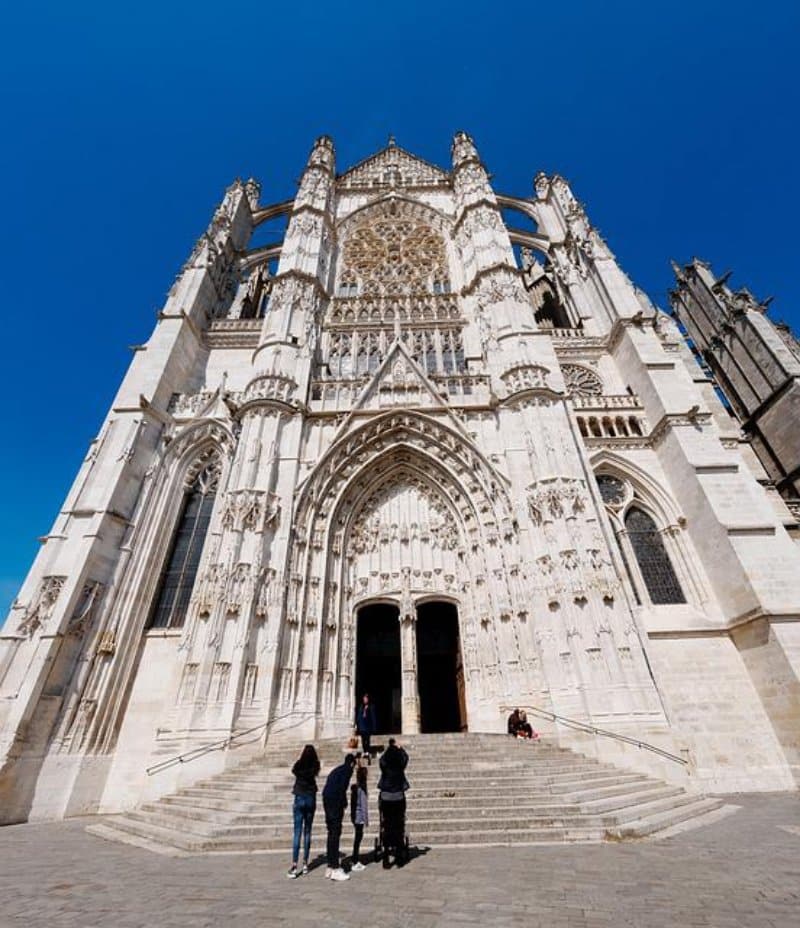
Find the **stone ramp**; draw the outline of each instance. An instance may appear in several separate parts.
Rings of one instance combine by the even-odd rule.
[[[419,735],[399,738],[410,753],[407,828],[412,845],[448,846],[530,844],[562,842],[595,842],[642,838],[701,818],[723,806],[721,800],[699,796],[649,777],[619,769],[547,743],[518,742],[503,735],[464,734],[460,735]],[[289,855],[292,838],[291,765],[301,748],[269,748],[259,757],[121,815],[110,816],[87,828],[91,834],[176,854],[283,851]],[[369,852],[378,829],[377,789],[378,763],[373,761],[369,775],[370,822],[361,848]],[[340,740],[318,744],[322,767],[320,787],[330,768],[340,762],[343,752]],[[318,850],[324,842],[324,819],[319,801],[312,840]],[[352,834],[346,819],[341,849],[348,850]]]

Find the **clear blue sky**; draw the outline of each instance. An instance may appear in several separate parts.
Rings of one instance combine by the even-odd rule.
[[[260,178],[266,201],[290,197],[314,136],[327,132],[334,137],[340,170],[382,146],[391,131],[402,146],[445,166],[454,130],[469,130],[501,191],[528,195],[538,169],[566,175],[629,274],[663,307],[670,282],[669,260],[702,256],[762,297],[774,293],[773,315],[799,326],[800,304],[797,251],[798,45],[800,2],[759,2],[473,2],[207,3],[62,3],[7,5],[0,21],[1,172],[7,216],[0,229],[5,331],[0,368],[5,406],[0,509],[0,613],[5,613],[60,505],[130,359],[127,346],[146,340],[165,293],[228,183],[237,175]]]

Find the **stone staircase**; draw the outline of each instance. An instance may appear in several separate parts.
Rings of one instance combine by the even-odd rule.
[[[410,754],[407,829],[412,845],[499,845],[565,842],[594,842],[644,837],[706,815],[722,806],[721,800],[699,796],[641,774],[627,772],[546,743],[517,742],[503,735],[456,734],[452,735],[418,735],[398,738]],[[170,853],[290,851],[292,836],[291,764],[298,754],[298,750],[269,748],[260,757],[119,816],[110,816],[88,827],[88,831],[105,838],[133,843]],[[369,852],[378,829],[377,791],[378,763],[374,759],[369,774],[370,823],[362,847]],[[318,780],[321,787],[329,769],[341,761],[344,752],[340,741],[318,744],[323,769]],[[324,847],[324,816],[319,799],[311,847],[317,852]],[[342,843],[343,852],[349,848],[353,832],[346,817]]]

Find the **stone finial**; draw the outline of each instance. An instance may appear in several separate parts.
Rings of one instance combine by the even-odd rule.
[[[452,162],[454,166],[461,164],[468,161],[480,161],[477,150],[471,137],[465,131],[459,131],[455,133],[451,149]]]
[[[255,211],[258,207],[261,191],[261,185],[257,180],[251,177],[245,182],[244,187],[251,211]]]
[[[308,159],[307,167],[322,167],[330,171],[334,168],[335,151],[332,139],[328,135],[323,135],[316,139]]]

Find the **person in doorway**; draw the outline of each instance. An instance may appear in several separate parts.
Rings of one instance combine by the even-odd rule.
[[[515,736],[517,735],[520,722],[520,710],[516,707],[508,718],[507,725],[507,731],[509,735]]]
[[[313,745],[309,744],[304,747],[300,756],[291,769],[295,779],[292,792],[294,796],[293,809],[294,826],[292,863],[287,875],[291,880],[299,876],[298,865],[301,835],[304,837],[304,848],[302,874],[307,874],[310,852],[311,832],[316,807],[317,779],[320,769],[319,758]]]
[[[523,709],[519,714],[519,722],[517,727],[516,736],[517,738],[525,740],[539,740],[540,734],[533,730],[531,725],[527,720],[526,712]]]
[[[359,860],[359,851],[365,827],[369,825],[367,783],[367,768],[360,764],[356,768],[356,783],[351,786],[350,799],[350,814],[354,829],[354,838],[351,870],[355,872],[364,871],[365,865]]]
[[[371,736],[376,732],[376,723],[375,708],[371,701],[368,693],[364,693],[356,712],[355,725],[356,730],[362,742],[362,750],[367,759],[367,763],[371,765],[371,747],[370,749]]]
[[[349,879],[349,875],[341,868],[339,851],[344,813],[347,806],[347,796],[348,788],[356,762],[355,754],[347,753],[342,764],[334,768],[328,775],[322,794],[328,836],[327,845],[327,865],[325,877],[335,881],[343,881]]]
[[[410,788],[405,773],[409,758],[404,748],[397,744],[395,738],[390,738],[387,747],[380,758],[381,776],[378,783],[381,818],[381,832],[383,848],[383,867],[387,869],[390,865],[389,854],[390,850],[394,853],[396,865],[403,866],[407,861],[405,841],[406,791]]]

